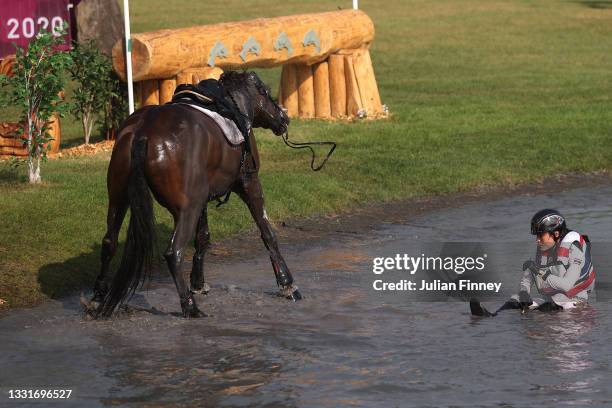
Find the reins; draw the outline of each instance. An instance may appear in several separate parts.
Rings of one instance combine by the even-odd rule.
[[[289,147],[293,149],[302,149],[306,148],[310,150],[312,157],[311,161],[310,166],[313,171],[317,171],[321,170],[331,156],[337,146],[336,142],[329,141],[307,142],[303,143],[293,142],[289,140],[288,128],[287,131],[281,135],[284,143]],[[314,164],[316,156],[314,149],[310,147],[315,145],[331,145],[331,148],[324,159],[319,166],[315,167]]]
[[[336,142],[328,141],[306,142],[293,142],[289,140],[288,128],[281,136],[284,144],[293,149],[303,149],[305,148],[310,150],[312,156],[310,166],[313,171],[318,171],[322,169],[333,153],[337,146]],[[331,148],[319,166],[315,166],[316,153],[312,147],[317,145],[324,146],[331,146]],[[231,91],[228,90],[227,94],[235,106],[238,113],[250,122],[251,120],[249,116],[244,114],[240,109],[233,96]],[[274,119],[273,116],[262,108],[262,109],[270,118]],[[249,142],[247,138],[246,142],[247,144],[247,150],[250,150],[248,144]],[[226,202],[229,197],[226,197],[225,203]]]

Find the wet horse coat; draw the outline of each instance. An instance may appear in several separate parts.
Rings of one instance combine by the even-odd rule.
[[[258,177],[259,159],[253,132],[249,131],[250,152],[245,154],[245,145],[233,146],[226,141],[221,130],[212,119],[193,108],[182,104],[169,104],[161,106],[148,106],[140,109],[130,116],[123,125],[113,150],[107,177],[109,204],[107,219],[107,231],[102,241],[101,270],[94,287],[94,296],[87,309],[90,316],[110,316],[118,305],[126,301],[135,290],[151,266],[155,239],[155,228],[151,195],[173,215],[174,230],[164,255],[178,292],[184,317],[197,317],[202,315],[195,303],[192,292],[208,291],[204,280],[204,254],[210,242],[207,214],[207,203],[231,191],[236,193],[247,205],[261,233],[261,237],[269,253],[281,295],[296,301],[302,297],[294,285],[292,276],[279,250],[275,235],[265,214],[262,188]],[[287,131],[289,120],[285,112],[270,96],[270,91],[253,72],[241,73],[230,72],[223,75],[220,80],[233,102],[252,126],[271,129],[277,136]],[[125,249],[119,269],[111,281],[108,275],[110,262],[117,248],[118,233],[129,206],[131,213]],[[184,248],[195,237],[195,250],[190,285],[181,273]]]

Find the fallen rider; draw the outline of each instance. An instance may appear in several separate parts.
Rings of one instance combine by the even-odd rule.
[[[587,304],[589,295],[595,285],[595,273],[591,260],[591,245],[588,237],[575,231],[568,230],[565,219],[557,210],[545,209],[536,213],[531,220],[531,233],[536,236],[537,246],[535,260],[529,260],[523,263],[523,275],[520,282],[519,293],[515,295],[494,313],[489,312],[475,299],[470,300],[470,307],[473,314],[479,316],[495,316],[499,311],[509,309],[521,309],[523,313],[528,310],[551,311],[572,309]],[[534,284],[540,296],[536,298],[531,298],[531,289]]]

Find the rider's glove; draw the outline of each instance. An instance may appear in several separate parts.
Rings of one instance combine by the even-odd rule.
[[[528,306],[532,304],[533,302],[528,292],[523,290],[519,292],[518,297],[519,298],[518,301],[522,304],[520,305],[524,305],[526,304]]]
[[[523,263],[523,265],[522,270],[524,271],[528,269],[532,271],[533,273],[537,273],[538,268],[534,261],[532,260],[528,260]]]
[[[546,269],[539,269],[536,275],[542,279],[542,280],[546,281],[546,280],[550,274],[551,273],[549,269],[548,268]]]
[[[528,260],[524,262],[523,267],[523,271],[527,270],[528,269],[536,276],[540,277],[541,279],[545,281],[550,274],[550,271],[547,269],[542,269],[538,268],[538,267],[533,260]]]

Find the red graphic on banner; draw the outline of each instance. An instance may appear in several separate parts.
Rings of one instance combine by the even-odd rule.
[[[0,59],[15,53],[14,43],[21,47],[25,48],[34,37],[42,30],[49,32],[58,33],[64,29],[64,23],[74,21],[71,17],[71,12],[76,2],[71,0],[0,0]],[[70,29],[66,35],[63,49],[70,49],[72,37]]]

